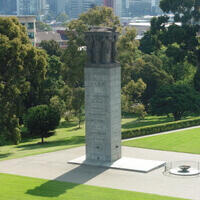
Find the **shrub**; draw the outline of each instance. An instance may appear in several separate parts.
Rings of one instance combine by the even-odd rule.
[[[136,128],[123,131],[122,132],[122,139],[130,138],[135,137],[141,136],[148,135],[161,132],[169,131],[183,128],[200,125],[200,117],[196,118],[187,120],[184,120],[172,122],[162,124],[147,126],[140,128]]]
[[[52,108],[46,105],[39,105],[31,108],[30,108],[24,116],[23,121],[24,119],[24,124],[27,128],[30,133],[36,135],[40,136],[42,140],[42,144],[44,142],[44,138],[49,137],[52,135],[52,132],[49,132],[54,130],[58,127],[60,119],[60,115],[59,112]]]

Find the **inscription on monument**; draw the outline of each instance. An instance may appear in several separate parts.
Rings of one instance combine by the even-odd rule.
[[[93,28],[88,32],[86,33],[86,37],[88,61],[85,68],[85,97],[86,119],[86,160],[90,161],[93,160],[97,160],[109,162],[113,162],[121,157],[121,114],[120,93],[121,87],[120,74],[121,76],[120,65],[116,61],[117,55],[116,42],[118,34],[115,31],[115,29],[109,28]]]

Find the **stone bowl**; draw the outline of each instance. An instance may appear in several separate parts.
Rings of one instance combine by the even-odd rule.
[[[183,171],[181,172],[187,172],[190,167],[191,169],[191,166],[187,165],[182,165],[178,167]]]

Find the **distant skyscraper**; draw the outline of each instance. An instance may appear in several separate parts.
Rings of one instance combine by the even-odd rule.
[[[102,6],[103,5],[103,1],[105,0],[84,0],[84,11],[83,9],[84,12],[91,8],[95,6]]]
[[[130,0],[123,0],[121,1],[122,3],[121,7],[122,5],[122,9],[121,13],[122,17],[129,17],[129,13],[130,11],[129,12],[130,6]]]
[[[42,13],[46,8],[46,0],[17,0],[17,14],[20,15],[37,15]]]
[[[84,10],[84,0],[70,0],[69,3],[69,15],[71,19],[77,19],[80,13],[81,14]]]
[[[0,0],[0,14],[5,15],[15,15],[17,12],[17,7],[16,0]]]
[[[104,0],[104,4],[105,6],[113,8],[114,12],[114,14],[118,16],[120,18],[121,18],[122,6],[122,0]]]
[[[114,11],[115,15],[119,17],[120,18],[121,18],[122,10],[122,0],[115,0],[114,9]]]
[[[155,12],[155,14],[158,15],[163,14],[163,12],[160,8],[159,6],[160,2],[160,0],[152,0],[152,7],[155,6],[155,10],[154,8]]]
[[[104,0],[104,5],[108,7],[110,7],[114,9],[114,0]]]
[[[67,1],[65,0],[49,0],[49,10],[51,10],[55,15],[56,16],[60,13],[65,12],[66,6],[67,5]]]
[[[69,15],[71,19],[77,19],[79,15],[83,12],[87,11],[90,8],[94,6],[98,6],[105,5],[105,6],[113,8],[115,15],[121,17],[121,1],[123,0],[69,0]]]

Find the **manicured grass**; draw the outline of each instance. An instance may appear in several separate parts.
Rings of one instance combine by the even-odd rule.
[[[0,149],[0,160],[12,159],[15,158],[28,156],[33,155],[50,152],[66,149],[84,145],[85,143],[85,132],[84,127],[80,129],[78,129],[78,127],[76,123],[73,124],[67,125],[66,124],[65,128],[62,126],[57,129],[55,135],[48,138],[45,138],[45,143],[41,145],[41,139],[39,138],[32,139],[30,138],[24,138],[20,144],[18,145],[11,145],[1,146]]]
[[[81,129],[78,128],[78,124],[76,123],[66,124],[66,123],[62,121],[61,124],[58,129],[56,129],[55,135],[45,139],[46,144],[45,142],[44,144],[38,143],[42,140],[39,138],[32,139],[29,135],[29,137],[25,136],[22,132],[22,140],[20,144],[18,145],[10,145],[0,146],[0,160],[12,159],[15,158],[22,157],[39,154],[56,151],[75,147],[81,146],[85,144],[85,127],[83,124]],[[173,118],[171,118],[164,116],[148,116],[143,120],[139,123],[136,117],[131,114],[126,114],[122,119],[122,130],[131,129],[129,128],[137,127],[141,127],[149,125],[162,123],[166,122],[173,121]],[[186,118],[190,118],[192,117],[188,117]]]
[[[183,152],[187,153],[200,154],[200,128],[195,128],[193,129],[185,130],[167,134],[154,136],[143,138],[126,141],[125,140],[122,144],[126,146],[137,147],[152,149],[163,150],[168,151]]]
[[[5,174],[0,173],[0,183],[1,187],[0,192],[0,199],[3,200],[43,200],[47,199],[66,200],[162,200],[177,200],[181,198],[177,198],[155,195],[128,191],[112,189],[100,187],[84,185],[80,185],[72,183],[63,182],[40,179],[13,175]]]
[[[146,116],[145,119],[144,119],[139,122],[137,118],[131,114],[125,114],[124,118],[123,116],[122,119],[122,130],[130,129],[153,125],[160,124],[168,122],[170,122],[174,121],[174,119],[173,117],[161,116]],[[190,119],[195,116],[185,116],[181,119],[183,120],[186,119]]]

